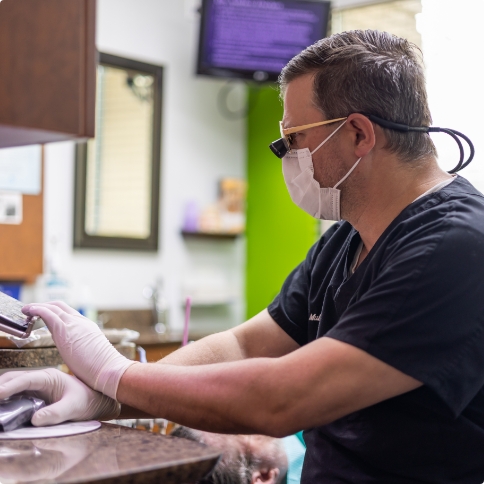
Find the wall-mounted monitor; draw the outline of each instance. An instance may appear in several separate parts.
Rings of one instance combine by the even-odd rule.
[[[281,70],[291,58],[316,41],[326,36],[330,7],[330,1],[292,0],[202,0],[197,74],[228,78],[252,79],[258,81],[275,81]]]

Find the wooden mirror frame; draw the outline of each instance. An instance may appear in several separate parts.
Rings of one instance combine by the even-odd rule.
[[[88,234],[85,229],[86,213],[87,167],[87,142],[78,143],[76,149],[75,185],[74,222],[74,248],[92,248],[147,251],[158,251],[160,185],[161,159],[162,87],[163,67],[103,53],[99,53],[99,64],[136,71],[153,75],[154,79],[153,106],[152,156],[151,177],[151,194],[150,235],[143,239],[124,237],[101,236]]]

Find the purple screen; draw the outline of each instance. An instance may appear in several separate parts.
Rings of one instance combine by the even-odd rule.
[[[284,65],[294,56],[326,34],[328,4],[324,2],[302,2],[283,0],[204,0],[204,25],[199,63],[199,68],[233,69],[247,71],[262,71],[278,74]]]

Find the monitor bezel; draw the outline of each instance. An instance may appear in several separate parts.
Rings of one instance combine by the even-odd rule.
[[[272,83],[276,82],[279,76],[280,72],[271,72],[259,70],[254,70],[231,68],[208,67],[202,66],[202,57],[204,50],[205,37],[207,21],[207,2],[210,0],[203,0],[199,11],[200,17],[198,41],[198,47],[196,73],[198,75],[218,78],[247,80],[262,83]],[[285,3],[297,3],[304,4],[317,3],[326,7],[326,25],[322,25],[321,39],[327,36],[330,18],[331,2],[325,0],[321,1],[309,0],[279,0]],[[255,74],[260,72],[268,74],[265,79],[256,79]]]

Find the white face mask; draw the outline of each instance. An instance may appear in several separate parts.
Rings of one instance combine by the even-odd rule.
[[[359,158],[345,176],[332,188],[321,188],[319,184],[313,177],[314,172],[314,168],[312,160],[312,155],[322,146],[347,122],[345,121],[318,146],[311,153],[308,148],[289,151],[282,159],[283,172],[285,181],[292,200],[297,205],[312,216],[319,219],[326,220],[333,220],[337,221],[341,220],[340,203],[340,191],[337,187],[352,173],[362,158]]]

